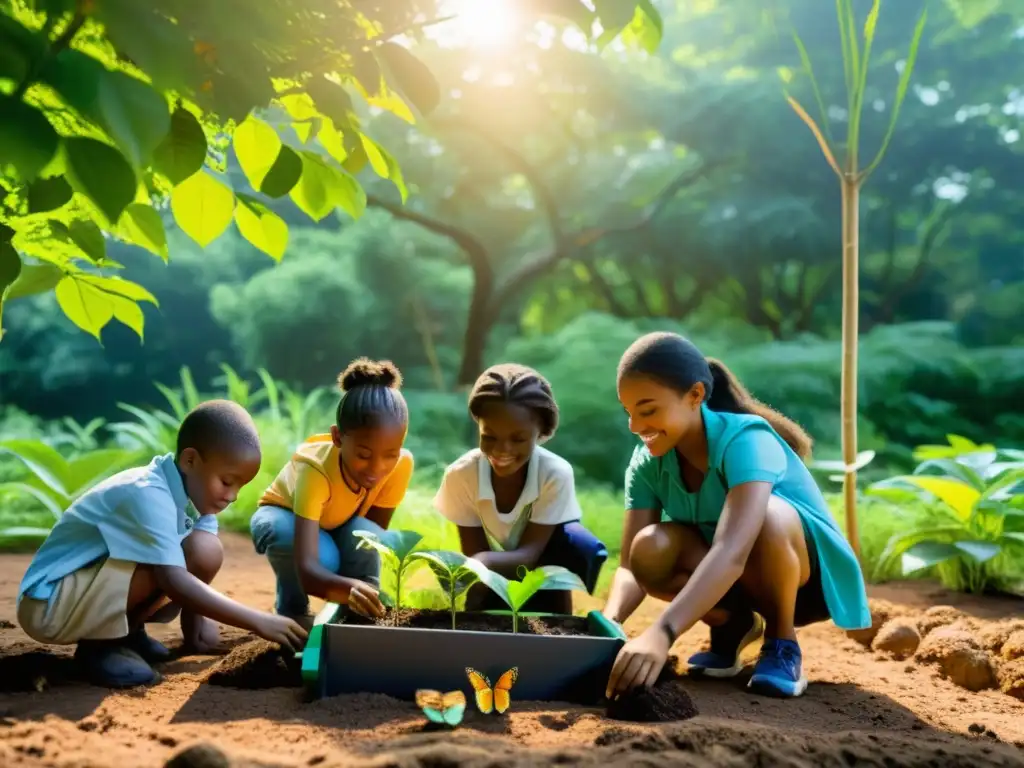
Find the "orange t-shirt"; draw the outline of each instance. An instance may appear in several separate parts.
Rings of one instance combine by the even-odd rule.
[[[404,498],[412,475],[414,463],[412,454],[403,448],[395,468],[373,488],[353,492],[343,478],[340,465],[339,449],[334,445],[330,434],[319,434],[312,436],[299,446],[288,463],[260,499],[259,506],[270,505],[288,509],[298,516],[319,522],[321,528],[328,530],[338,527],[355,515],[364,516],[371,507],[396,508]]]

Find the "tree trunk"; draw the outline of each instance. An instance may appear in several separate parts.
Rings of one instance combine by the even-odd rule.
[[[477,273],[474,283],[464,336],[460,367],[456,381],[456,388],[472,385],[484,369],[484,361],[487,341],[494,323],[495,314],[488,311],[488,305],[493,300],[490,280],[483,280]]]
[[[859,180],[853,174],[849,174],[841,180],[843,241],[842,342],[841,399],[842,447],[843,462],[848,467],[844,474],[844,497],[847,537],[855,554],[859,560],[860,553],[857,517],[857,500],[856,471],[848,469],[855,464],[857,455],[857,406],[859,290]]]

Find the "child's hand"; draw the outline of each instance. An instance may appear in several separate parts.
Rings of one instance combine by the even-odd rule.
[[[371,585],[356,579],[349,579],[349,591],[347,601],[348,606],[357,613],[368,618],[378,618],[384,615],[384,607],[379,598],[378,590]]]
[[[255,633],[266,640],[277,643],[284,647],[296,652],[302,650],[308,637],[308,632],[292,619],[280,615],[267,613],[262,615],[254,628]]]

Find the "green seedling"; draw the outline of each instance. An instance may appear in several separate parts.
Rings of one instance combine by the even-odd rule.
[[[474,566],[469,565],[469,559],[462,553],[440,550],[415,552],[410,555],[411,560],[421,560],[427,564],[435,576],[440,587],[447,593],[448,603],[452,618],[452,629],[456,629],[456,599],[479,579],[478,573]]]
[[[410,555],[422,539],[422,534],[414,531],[396,530],[387,530],[378,534],[368,531],[355,531],[353,535],[360,539],[358,547],[375,549],[381,556],[382,560],[387,560],[394,569],[396,584],[394,607],[397,609],[401,607],[401,588],[404,575],[408,568],[416,562]]]
[[[562,566],[544,566],[528,571],[524,567],[520,569],[521,579],[517,581],[508,579],[488,569],[476,560],[468,559],[465,565],[476,574],[480,581],[484,583],[508,605],[512,613],[513,623],[513,633],[517,632],[521,608],[541,589],[555,590],[571,590],[586,591],[586,587],[578,576]]]

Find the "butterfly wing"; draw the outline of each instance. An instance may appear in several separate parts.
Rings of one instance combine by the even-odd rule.
[[[503,674],[498,680],[493,688],[494,708],[500,714],[506,712],[511,703],[510,691],[518,677],[518,667],[513,667]]]
[[[493,710],[494,698],[493,691],[489,679],[485,676],[471,668],[467,667],[466,672],[470,683],[474,690],[476,704],[480,712],[484,714],[488,714]]]
[[[421,689],[416,691],[415,696],[415,702],[421,709],[429,720],[434,723],[440,724],[444,723],[444,700],[442,694],[438,691],[426,689]]]
[[[442,702],[442,716],[445,723],[450,726],[457,726],[463,719],[466,707],[466,699],[463,691],[453,691],[448,693],[444,694]]]

